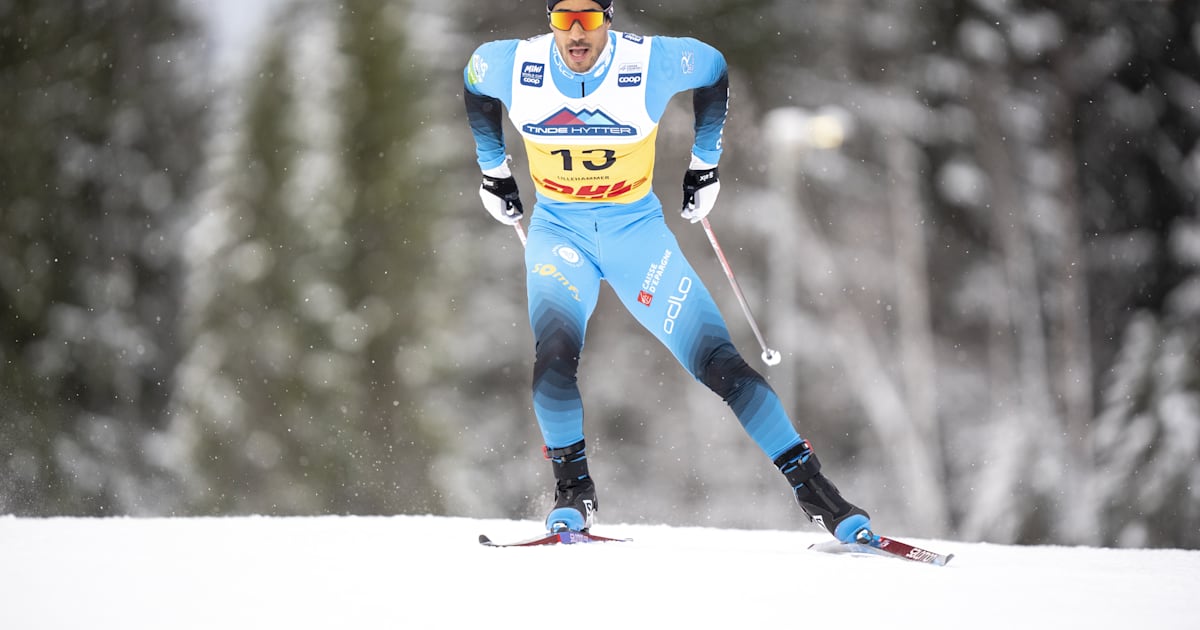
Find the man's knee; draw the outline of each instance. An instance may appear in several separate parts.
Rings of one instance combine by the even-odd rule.
[[[547,377],[560,380],[574,381],[577,372],[582,346],[582,340],[565,329],[559,329],[550,332],[536,342],[535,349],[534,382],[537,383]]]
[[[715,349],[704,359],[699,371],[699,380],[727,402],[745,383],[762,380],[761,375],[747,364],[743,358],[732,347],[727,344]]]

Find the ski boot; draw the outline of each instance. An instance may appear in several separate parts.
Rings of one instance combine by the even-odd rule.
[[[798,503],[810,520],[822,526],[842,543],[870,541],[874,536],[870,529],[870,522],[868,513],[845,500],[840,494],[836,486],[820,472],[820,464],[808,441],[804,440],[775,459],[774,463],[785,476],[791,485]]]
[[[556,482],[555,505],[546,520],[547,529],[550,533],[566,530],[587,532],[593,523],[598,504],[594,482],[588,472],[584,440],[582,440],[567,447],[555,449],[544,448],[545,457],[551,461]]]

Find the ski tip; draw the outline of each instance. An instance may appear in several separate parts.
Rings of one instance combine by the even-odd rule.
[[[488,536],[480,533],[478,540],[481,545],[490,545],[493,543]]]

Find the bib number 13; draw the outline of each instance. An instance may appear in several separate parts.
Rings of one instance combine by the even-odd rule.
[[[587,149],[578,152],[587,158],[578,160],[586,170],[593,171],[600,171],[610,167],[616,162],[615,151],[610,149]],[[560,156],[563,161],[563,171],[574,171],[575,159],[572,155],[570,149],[553,150],[551,154]]]

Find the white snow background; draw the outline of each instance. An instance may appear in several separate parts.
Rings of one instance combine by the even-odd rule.
[[[504,549],[485,548],[476,543],[481,532],[499,541],[526,538],[542,530],[538,522],[421,516],[298,518],[252,517],[144,519],[29,519],[0,516],[0,627],[5,630],[411,628],[617,628],[978,629],[1153,628],[1157,630],[1200,628],[1193,598],[1200,595],[1200,551],[1030,547],[906,539],[909,543],[957,556],[946,568],[886,558],[824,554],[806,548],[829,537],[804,523],[799,531],[746,531],[643,525],[598,524],[596,534],[634,538],[633,542]]]

